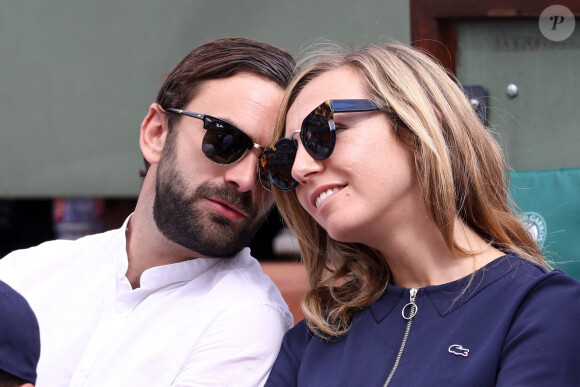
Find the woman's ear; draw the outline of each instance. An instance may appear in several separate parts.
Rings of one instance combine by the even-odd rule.
[[[154,103],[150,105],[148,113],[141,125],[140,136],[140,148],[145,159],[152,164],[156,164],[159,162],[167,135],[168,126],[165,112],[158,103]]]

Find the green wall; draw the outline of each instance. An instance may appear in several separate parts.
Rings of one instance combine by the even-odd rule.
[[[542,35],[538,26],[538,19],[516,20],[464,21],[458,23],[457,30],[458,47],[457,52],[457,77],[463,84],[484,86],[489,94],[489,115],[490,127],[506,151],[509,163],[515,170],[537,170],[580,167],[580,125],[578,121],[580,94],[580,19],[576,17],[576,27],[571,37],[559,42],[551,41]],[[508,98],[507,85],[514,83],[520,92],[516,98]]]
[[[404,0],[345,1],[217,0],[194,1],[176,0],[102,0],[96,1],[76,0],[30,1],[0,0],[0,198],[18,198],[68,196],[134,197],[138,194],[140,181],[137,173],[142,164],[138,144],[139,126],[165,74],[191,49],[211,39],[229,36],[244,36],[276,44],[296,55],[306,46],[320,39],[328,39],[351,45],[357,45],[394,39],[408,44],[410,40],[409,3]]]

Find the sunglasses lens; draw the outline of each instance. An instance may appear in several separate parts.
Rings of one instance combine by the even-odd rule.
[[[282,191],[288,191],[296,187],[298,183],[293,179],[291,173],[293,164],[296,156],[297,146],[295,140],[285,138],[277,142],[273,148],[265,150],[259,161],[260,172],[260,178],[267,189],[270,182]]]
[[[330,156],[333,150],[335,141],[335,132],[330,128],[329,119],[331,119],[331,108],[326,104],[322,104],[305,118],[302,124],[300,135],[302,142],[310,156],[316,159],[321,160],[325,159]]]
[[[213,121],[208,126],[202,142],[202,151],[209,159],[219,164],[230,164],[241,158],[247,150],[252,148],[253,144],[251,140],[241,131],[225,123]]]
[[[261,160],[263,159],[259,159],[258,162],[258,176],[260,180],[261,185],[268,191],[272,191],[272,184],[268,173],[263,170],[261,166]]]

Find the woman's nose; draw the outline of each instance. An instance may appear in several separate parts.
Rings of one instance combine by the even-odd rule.
[[[304,147],[300,140],[299,142],[298,140],[296,156],[292,169],[292,176],[297,182],[301,184],[305,184],[310,178],[320,172],[324,169],[324,165],[322,161],[317,160],[310,156]]]

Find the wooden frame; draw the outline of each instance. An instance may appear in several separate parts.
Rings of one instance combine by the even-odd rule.
[[[538,18],[544,9],[555,4],[566,6],[576,16],[580,16],[580,2],[575,0],[446,0],[410,0],[411,28],[411,42],[413,46],[423,49],[435,56],[443,65],[456,74],[456,53],[457,49],[456,28],[456,20],[463,19],[510,18]]]

